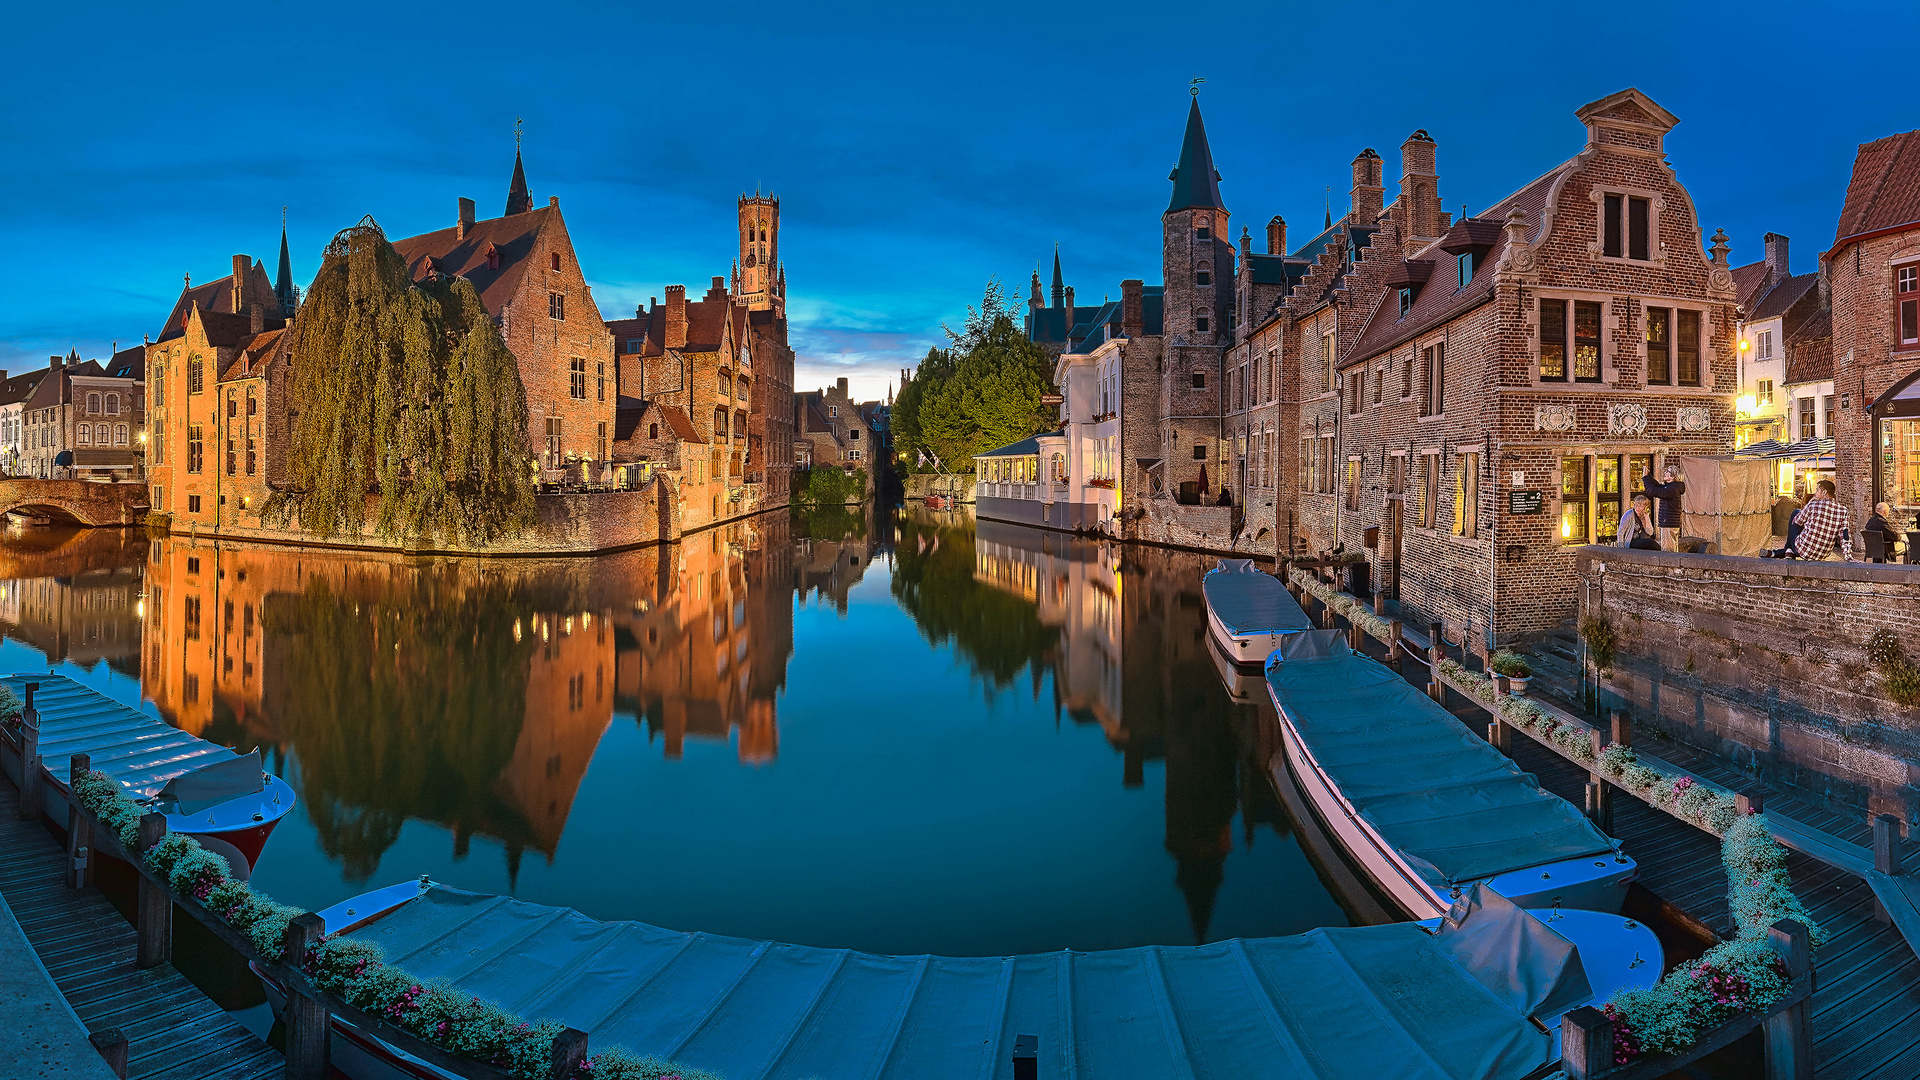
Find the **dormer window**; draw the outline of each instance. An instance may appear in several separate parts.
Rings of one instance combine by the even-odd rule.
[[[1403,286],[1398,291],[1399,314],[1402,318],[1407,314],[1413,304],[1413,289],[1408,286]]]
[[[501,263],[499,250],[496,245],[490,243],[486,251],[486,267],[490,270],[499,270]]]
[[[1472,252],[1463,252],[1457,256],[1458,276],[1458,288],[1463,289],[1469,285],[1473,279],[1475,267],[1475,260]]]

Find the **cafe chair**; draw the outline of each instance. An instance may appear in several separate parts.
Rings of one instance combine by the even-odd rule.
[[[1863,532],[1862,537],[1864,541],[1865,554],[1868,561],[1876,563],[1884,563],[1888,561],[1888,553],[1885,534],[1876,530]]]
[[[1904,561],[1908,564],[1920,564],[1920,530],[1911,530],[1906,533],[1906,549],[1904,555]]]

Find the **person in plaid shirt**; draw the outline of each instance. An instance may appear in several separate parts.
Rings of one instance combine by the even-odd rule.
[[[1852,561],[1848,513],[1836,497],[1837,488],[1832,480],[1821,480],[1812,499],[1795,515],[1794,523],[1802,527],[1793,545],[1794,552],[1801,559],[1820,560],[1829,558],[1836,554],[1845,561]]]

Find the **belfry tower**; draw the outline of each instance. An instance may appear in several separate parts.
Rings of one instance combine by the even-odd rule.
[[[752,196],[742,195],[738,202],[739,250],[736,265],[736,295],[752,310],[771,310],[784,315],[784,274],[778,259],[779,224],[779,199],[756,191]]]

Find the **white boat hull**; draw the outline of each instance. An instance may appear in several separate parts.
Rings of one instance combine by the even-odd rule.
[[[1452,906],[1452,896],[1432,886],[1358,814],[1306,749],[1285,709],[1277,704],[1284,751],[1299,786],[1322,825],[1376,885],[1414,920],[1443,916]],[[1614,913],[1621,911],[1628,887],[1637,875],[1637,865],[1623,853],[1612,856],[1563,860],[1508,872],[1486,879],[1493,888],[1521,907],[1539,909],[1560,907]]]
[[[1281,641],[1286,635],[1278,631],[1236,634],[1223,624],[1210,605],[1207,612],[1211,636],[1226,658],[1238,666],[1262,669],[1271,654],[1280,647]]]

